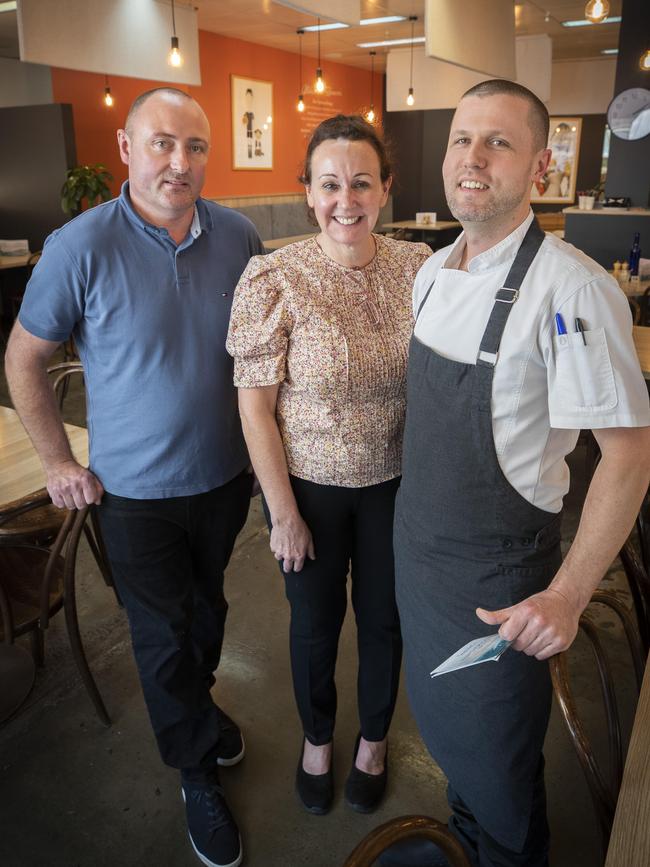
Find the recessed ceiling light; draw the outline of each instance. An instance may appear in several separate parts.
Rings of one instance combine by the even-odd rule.
[[[7,12],[16,11],[17,7],[17,3],[16,0],[6,0],[6,2],[0,2],[0,13]]]
[[[356,47],[367,48],[403,45],[408,45],[425,42],[425,36],[420,37],[397,39],[362,43],[358,43]]]
[[[350,25],[340,22],[333,22],[333,23],[317,25],[312,25],[300,28],[304,31],[307,32],[323,31],[349,28]]]
[[[601,50],[601,54],[606,55],[616,55],[620,52],[618,48],[608,48],[610,49],[605,49]]]
[[[611,24],[620,23],[622,19],[621,16],[609,16],[597,25],[586,19],[570,20],[561,22],[562,26],[567,27],[598,26],[601,26],[605,24]]]
[[[393,23],[406,20],[406,16],[394,15],[389,16],[380,17],[374,18],[362,19],[358,22],[362,26],[381,24]]]

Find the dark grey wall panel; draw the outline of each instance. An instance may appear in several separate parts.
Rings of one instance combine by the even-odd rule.
[[[416,212],[420,210],[422,178],[422,153],[423,137],[422,132],[423,112],[384,112],[384,128],[394,161],[395,173],[395,180],[393,188],[393,220],[413,219]]]
[[[608,196],[629,196],[633,205],[644,207],[650,205],[650,135],[636,141],[621,140],[612,134],[611,141],[606,190]],[[628,88],[639,87],[650,89],[650,74],[639,69],[639,59],[648,46],[648,37],[650,33],[650,3],[646,0],[623,0],[615,88],[615,96]]]
[[[72,106],[64,104],[0,108],[0,237],[9,239],[28,238],[32,252],[42,248],[45,237],[67,219],[60,206],[60,190],[65,178],[66,170],[76,164]]]
[[[610,214],[601,212],[572,213],[566,215],[565,230],[565,240],[580,249],[604,267],[610,270],[616,260],[626,261],[632,244],[635,232],[640,232],[642,252],[650,246],[650,215],[631,213]]]

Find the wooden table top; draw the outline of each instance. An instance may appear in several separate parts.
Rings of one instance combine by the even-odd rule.
[[[650,380],[650,327],[644,326],[633,326],[633,339],[642,370],[645,378]]]
[[[636,713],[610,840],[605,867],[646,867],[650,862],[650,659],[647,664]]]
[[[265,249],[272,251],[293,243],[309,239],[315,235],[315,232],[301,235],[290,236],[263,241]]]
[[[428,231],[435,232],[460,227],[460,223],[456,221],[437,221],[434,223],[419,223],[414,220],[399,221],[384,223],[381,228],[392,228],[422,231],[424,232]]]
[[[32,254],[30,253],[19,256],[0,256],[0,269],[6,269],[22,267],[26,266]]]
[[[15,410],[0,406],[0,505],[5,505],[44,488],[45,484],[45,474],[35,450]],[[65,424],[75,458],[86,467],[88,463],[88,437],[86,428]]]

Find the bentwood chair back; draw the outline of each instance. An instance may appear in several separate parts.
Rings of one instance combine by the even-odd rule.
[[[601,840],[603,859],[607,849],[623,772],[624,760],[622,746],[620,717],[609,659],[600,639],[598,627],[590,615],[589,607],[580,619],[580,628],[589,640],[597,666],[607,725],[608,757],[606,768],[598,761],[582,720],[578,711],[569,676],[568,650],[551,658],[550,669],[555,696],[563,719],[586,779],[596,815]],[[595,591],[591,603],[603,603],[618,616],[623,626],[632,656],[637,690],[639,693],[643,677],[645,657],[633,618],[627,607],[615,593],[608,591]]]
[[[382,852],[395,843],[410,837],[426,837],[437,845],[445,855],[451,867],[471,867],[470,861],[456,838],[444,824],[431,817],[418,815],[409,815],[390,820],[374,829],[362,840],[345,861],[343,867],[371,867]]]
[[[3,544],[0,548],[0,640],[12,644],[16,637],[29,633],[36,663],[41,666],[44,661],[44,636],[51,617],[63,608],[73,657],[98,716],[105,725],[110,725],[110,719],[87,662],[79,630],[76,602],[76,562],[78,545],[89,512],[88,508],[66,512],[62,525],[50,548],[29,544]],[[0,518],[0,526],[16,515],[39,509],[50,501],[48,495],[41,495],[28,502],[23,502],[11,512],[5,512]]]
[[[643,560],[644,546],[646,549],[650,541],[648,522],[648,515],[644,515],[643,506],[637,519],[636,529],[638,533],[639,543],[642,553],[640,557],[629,538],[621,550],[619,555],[628,581],[638,624],[640,638],[644,654],[646,657],[650,649],[650,577]]]

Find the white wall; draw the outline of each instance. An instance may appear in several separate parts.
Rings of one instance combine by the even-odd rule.
[[[53,102],[50,67],[23,62],[7,58],[0,58],[0,107],[47,104]]]
[[[605,113],[614,93],[616,67],[617,57],[592,58],[594,59],[557,61],[553,63],[551,98],[547,105],[550,115],[577,115]]]

